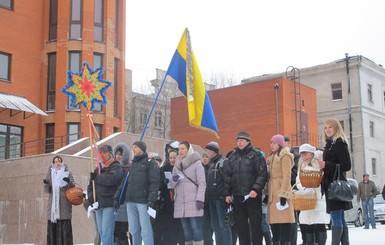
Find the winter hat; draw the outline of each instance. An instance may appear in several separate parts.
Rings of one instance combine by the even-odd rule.
[[[132,144],[135,145],[139,148],[144,152],[146,152],[147,147],[146,144],[142,141],[136,141]]]
[[[218,154],[220,149],[219,150],[219,146],[217,142],[212,141],[208,143],[205,148],[206,149],[213,151]]]
[[[290,142],[290,138],[288,136],[284,136],[284,141],[286,142]]]
[[[240,131],[242,132],[239,132],[236,138],[236,140],[240,139],[244,139],[248,141],[251,141],[251,139],[248,133],[244,131]]]
[[[105,152],[109,152],[112,156],[113,157],[114,157],[113,148],[109,145],[101,145],[100,147],[99,145],[99,150],[104,153]]]
[[[302,144],[299,148],[299,153],[305,152],[309,152],[314,154],[316,150],[317,149],[309,144]]]
[[[323,160],[323,151],[319,150],[316,150],[314,153],[314,158],[317,160]]]
[[[277,143],[280,147],[284,147],[285,145],[284,136],[283,136],[279,134],[275,135],[271,138],[271,141]]]
[[[364,173],[363,176],[363,177],[368,176],[370,175],[368,173]]]

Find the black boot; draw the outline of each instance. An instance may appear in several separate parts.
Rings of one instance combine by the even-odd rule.
[[[263,232],[263,235],[265,242],[266,245],[273,245],[271,234],[270,232]]]
[[[326,231],[324,232],[318,232],[318,245],[326,245],[327,235]]]
[[[347,225],[345,224],[343,227],[343,231],[341,239],[341,244],[343,245],[347,245],[351,244],[349,242],[349,233]]]
[[[342,239],[343,228],[341,227],[332,227],[332,238],[331,245],[339,245],[340,243],[341,237]]]
[[[308,245],[314,245],[314,234],[312,233],[305,233],[305,244]]]

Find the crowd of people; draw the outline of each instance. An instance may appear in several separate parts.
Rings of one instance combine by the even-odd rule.
[[[331,221],[331,244],[349,244],[349,235],[343,212],[353,207],[351,201],[340,201],[329,199],[329,187],[335,178],[336,166],[341,170],[341,178],[346,180],[346,172],[351,169],[351,165],[347,139],[338,120],[330,119],[324,123],[324,135],[325,143],[324,152],[309,144],[304,144],[299,147],[299,154],[294,152],[289,145],[290,139],[279,134],[272,136],[270,143],[270,153],[266,154],[252,144],[252,140],[248,132],[242,131],[235,136],[235,149],[225,155],[221,152],[219,144],[213,141],[205,145],[203,154],[196,152],[188,141],[172,141],[165,145],[164,161],[159,157],[149,157],[145,141],[135,141],[130,148],[126,143],[120,143],[114,146],[102,145],[98,147],[101,160],[98,166],[91,174],[84,206],[92,206],[96,231],[94,244],[113,245],[142,245],[175,245],[180,244],[193,245],[235,245],[264,244],[284,245],[297,244],[297,223],[300,224],[303,245],[326,244],[326,225]],[[43,181],[45,191],[49,194],[47,236],[47,244],[73,244],[71,221],[72,204],[65,198],[65,190],[75,184],[72,174],[60,156],[55,156]],[[298,174],[302,170],[323,170],[324,174],[320,186],[310,189],[316,197],[316,207],[311,210],[295,211],[292,200],[293,190],[302,191],[306,189],[302,184]],[[364,174],[364,181],[359,186],[358,198],[368,210],[369,215],[365,217],[365,228],[369,228],[369,216],[372,221],[371,226],[375,229],[375,223],[370,209],[373,197],[377,194],[375,185]]]

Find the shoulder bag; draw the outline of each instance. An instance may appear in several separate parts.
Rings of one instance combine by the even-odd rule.
[[[328,188],[328,199],[332,200],[350,202],[353,198],[353,194],[350,186],[347,180],[341,180],[340,175],[341,177],[340,164],[336,164],[336,169],[334,175],[333,181]]]

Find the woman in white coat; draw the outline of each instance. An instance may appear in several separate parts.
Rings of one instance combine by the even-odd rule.
[[[325,245],[327,236],[326,233],[326,228],[325,224],[327,224],[330,222],[330,218],[326,211],[325,196],[322,196],[321,190],[320,186],[316,188],[304,188],[301,184],[298,173],[297,178],[297,187],[299,191],[305,191],[309,190],[317,193],[317,201],[316,208],[312,210],[301,211],[299,215],[299,222],[305,230],[304,229],[305,239],[304,244],[309,245],[314,245],[316,241],[316,236],[318,239],[318,245]],[[320,170],[320,167],[317,160],[322,159],[322,151],[316,151],[316,148],[308,144],[304,144],[299,147],[300,157],[298,168],[305,170]]]

